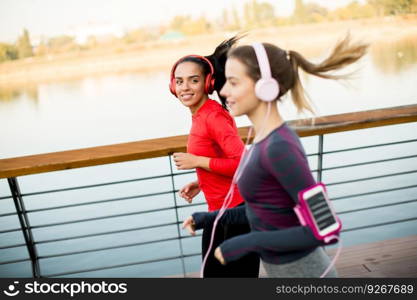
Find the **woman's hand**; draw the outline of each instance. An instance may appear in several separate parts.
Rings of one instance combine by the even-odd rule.
[[[198,167],[203,168],[207,170],[209,170],[209,166],[210,158],[201,156],[197,156],[189,153],[173,153],[173,158],[178,170],[184,170],[193,169]]]
[[[221,248],[219,247],[218,246],[215,250],[214,255],[217,259],[222,265],[225,265],[225,261],[221,251]]]
[[[194,181],[186,185],[179,190],[179,196],[185,199],[188,203],[192,203],[193,198],[201,191],[198,181]]]
[[[182,226],[183,230],[184,228],[188,230],[190,234],[194,236],[196,234],[195,231],[195,224],[194,220],[192,216],[190,216],[183,222]]]

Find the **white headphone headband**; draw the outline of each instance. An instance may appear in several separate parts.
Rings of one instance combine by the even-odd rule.
[[[279,93],[279,85],[277,81],[271,76],[271,70],[267,54],[264,46],[260,43],[256,43],[252,44],[253,49],[254,48],[261,74],[261,78],[256,82],[255,87],[255,93],[258,98],[263,101],[269,102],[274,100],[278,97]]]
[[[261,74],[261,77],[266,79],[267,78],[271,78],[271,71],[266,51],[264,47],[261,43],[253,43],[252,46],[254,48]]]

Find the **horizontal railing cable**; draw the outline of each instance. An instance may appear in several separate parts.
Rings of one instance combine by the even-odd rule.
[[[387,189],[373,190],[368,192],[353,194],[346,195],[338,197],[331,197],[332,202],[333,201],[336,201],[345,199],[357,197],[364,196],[381,193],[396,191],[406,189],[417,188],[417,185],[408,185],[410,186],[405,186],[394,188]]]
[[[326,183],[326,186],[338,185],[342,184],[351,183],[357,182],[370,180],[383,178],[395,176],[404,175],[415,173],[417,172],[417,170],[410,170],[412,171],[407,171],[403,172],[393,173],[382,175],[370,177],[361,178],[357,179],[343,181],[330,183]]]
[[[9,245],[5,246],[0,246],[0,250],[10,249],[11,248],[26,247],[26,244],[24,243],[22,244]]]
[[[32,261],[28,258],[26,259],[20,259],[9,261],[0,262],[0,265],[11,264],[23,262],[28,262]]]
[[[35,209],[25,211],[28,213],[31,213],[45,211],[61,209],[78,207],[83,206],[95,205],[99,204],[112,202],[119,201],[130,200],[134,199],[150,197],[164,195],[173,193],[173,191],[167,191],[163,192],[153,193],[137,195],[122,197],[95,201],[73,204],[58,206],[57,206]]]
[[[406,159],[415,158],[417,157],[417,155],[411,155],[409,156],[404,156],[386,159],[376,160],[363,162],[359,163],[349,164],[339,166],[324,168],[322,168],[322,171],[326,171],[340,169],[352,167],[362,166],[364,165],[375,164],[380,163],[393,161]]]
[[[361,208],[348,210],[344,211],[337,212],[338,215],[346,214],[354,212],[358,212],[370,210],[380,208],[394,206],[416,202],[417,202],[417,199],[413,199],[411,200],[407,200],[393,203],[383,204]]]
[[[0,214],[0,218],[5,217],[18,215],[17,214],[16,212],[12,212],[10,213]]]
[[[357,147],[347,148],[336,150],[328,151],[324,151],[323,154],[332,154],[336,153],[352,151],[361,150],[378,147],[388,146],[407,143],[417,142],[417,139],[412,139],[410,140],[406,140],[394,142],[387,143],[377,144],[370,145]]]
[[[140,211],[136,211],[134,212],[117,214],[109,215],[98,217],[75,220],[63,222],[54,223],[37,225],[31,226],[32,229],[36,229],[49,227],[65,225],[73,224],[77,223],[88,222],[107,219],[122,217],[138,215],[152,212],[156,212],[161,210],[163,209],[152,209],[154,210]],[[172,207],[169,209],[173,209],[176,207]]]
[[[163,178],[167,178],[171,176],[171,174],[163,174],[163,175],[147,177],[141,178],[124,180],[118,181],[101,183],[81,186],[64,188],[60,189],[55,189],[43,191],[34,192],[26,193],[22,194],[22,196],[31,196],[52,193],[61,192],[75,190],[85,189],[106,186],[111,185],[128,183],[142,181],[157,179]],[[176,176],[195,173],[195,171],[191,171],[189,172],[175,173],[172,175]]]
[[[149,260],[136,262],[121,264],[103,267],[81,270],[73,271],[60,273],[50,274],[45,275],[44,277],[56,277],[68,275],[75,274],[90,272],[106,270],[111,269],[127,267],[137,265],[152,263],[155,263],[165,261],[181,259],[189,257],[198,256],[202,254],[200,253],[193,253],[189,254],[186,254],[182,256],[176,256],[164,258],[156,259]]]
[[[346,232],[359,230],[382,226],[394,224],[398,223],[402,223],[406,222],[413,221],[417,220],[417,217],[413,217],[415,218],[410,218],[392,221],[385,222],[361,226],[351,228],[343,229],[342,232]]]
[[[63,241],[73,240],[87,238],[102,236],[106,235],[123,233],[127,232],[144,230],[149,229],[159,228],[167,226],[179,225],[178,224],[177,222],[170,223],[166,223],[155,225],[146,226],[130,228],[118,230],[102,232],[89,234],[80,235],[67,237],[53,239],[43,240],[38,241],[34,244],[41,244],[58,242]]]
[[[58,206],[42,208],[29,210],[25,211],[28,213],[32,213],[46,211],[61,209],[78,207],[82,206],[95,205],[112,202],[136,199],[151,197],[163,195],[166,195],[178,192],[180,190],[176,190],[172,191],[169,191],[154,193],[145,194],[129,196],[109,199],[93,201],[92,202],[88,202],[73,204]],[[179,206],[176,207],[187,207],[196,206],[193,204],[187,204],[189,205]],[[174,206],[167,208],[170,209],[175,208],[175,206]],[[165,210],[162,207],[161,210]],[[149,212],[151,211],[147,211],[145,212]]]
[[[15,232],[23,230],[20,228],[16,228],[18,229],[13,228],[15,229],[1,230],[0,233],[1,234]]]
[[[124,248],[140,246],[151,244],[161,243],[162,242],[173,241],[178,240],[178,236],[176,234],[175,237],[160,239],[142,242],[126,244],[117,245],[113,246],[97,248],[83,250],[77,251],[60,253],[42,256],[41,254],[38,258],[41,259],[46,259],[65,256],[75,255],[94,252],[104,251],[117,249]],[[181,237],[181,239],[191,238],[196,236],[183,236],[185,237]]]

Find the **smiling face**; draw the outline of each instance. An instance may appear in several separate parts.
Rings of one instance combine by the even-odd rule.
[[[182,104],[190,109],[192,113],[195,113],[204,103],[208,96],[204,91],[204,87],[205,77],[201,66],[193,62],[186,61],[179,64],[176,68],[174,74],[176,84],[175,85],[175,90],[178,98]]]
[[[230,113],[234,116],[248,115],[258,107],[260,103],[255,94],[255,82],[247,74],[246,67],[236,58],[231,57],[227,59],[225,67],[226,83],[219,93],[227,99],[227,103],[230,109]]]

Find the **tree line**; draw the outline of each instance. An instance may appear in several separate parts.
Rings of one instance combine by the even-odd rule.
[[[110,37],[103,39],[94,36],[90,36],[85,44],[80,45],[76,42],[75,37],[64,35],[52,38],[46,41],[42,41],[34,48],[31,43],[29,32],[25,29],[15,44],[0,43],[0,62],[50,54],[63,53],[103,48],[110,48],[114,51],[122,51],[126,45],[136,45],[140,48],[145,42],[189,36],[205,34],[222,31],[231,31],[248,30],[257,28],[309,23],[378,17],[393,15],[413,14],[417,13],[417,0],[367,0],[364,4],[354,1],[346,6],[333,10],[329,10],[313,2],[306,3],[302,0],[295,0],[295,8],[293,14],[287,17],[277,17],[274,6],[267,2],[255,0],[245,2],[241,11],[234,7],[227,9],[223,9],[221,16],[216,20],[209,21],[205,16],[193,17],[188,15],[182,16],[175,16],[168,24],[156,27],[140,28],[126,32],[122,38]]]

